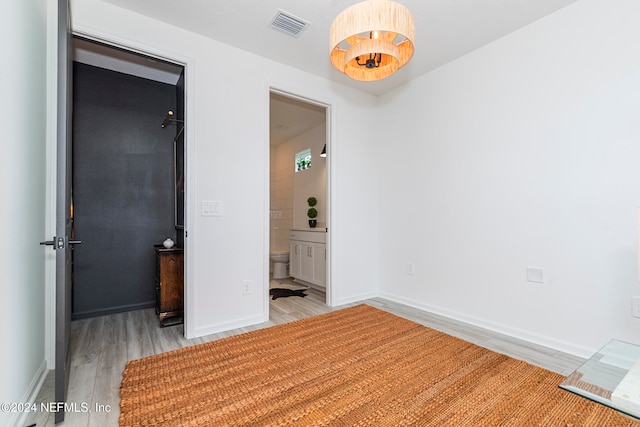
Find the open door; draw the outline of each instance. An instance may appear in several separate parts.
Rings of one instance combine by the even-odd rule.
[[[52,246],[56,253],[56,288],[55,363],[55,401],[61,403],[66,401],[70,369],[71,282],[72,249],[74,244],[81,243],[72,239],[71,194],[71,117],[72,73],[70,48],[71,41],[68,0],[58,0],[58,47],[57,136],[56,211],[56,235],[52,240],[40,243]],[[55,414],[55,424],[64,421],[64,405],[59,405],[60,411]]]
[[[71,239],[72,224],[71,213],[71,147],[72,67],[70,21],[69,7],[68,0],[58,0],[58,72],[57,139],[56,229],[56,268],[56,325],[55,354],[55,402],[66,402],[70,370],[70,333],[72,284],[71,279],[71,267],[73,244],[78,243]],[[62,410],[55,414],[55,423],[63,422],[66,413]]]

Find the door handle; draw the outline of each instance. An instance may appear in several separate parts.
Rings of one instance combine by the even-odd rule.
[[[65,247],[65,239],[62,237],[58,237],[54,236],[52,240],[40,242],[40,245],[52,246],[53,248],[52,247],[53,250],[62,249]]]
[[[66,241],[65,237],[55,237],[54,235],[53,240],[52,240],[40,242],[40,245],[53,246],[53,250],[59,249],[63,249],[65,248],[65,240],[66,244],[71,245],[81,244],[82,242],[79,240],[71,240]]]

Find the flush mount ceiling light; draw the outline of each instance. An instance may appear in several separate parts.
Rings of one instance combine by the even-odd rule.
[[[367,0],[347,8],[335,18],[330,29],[330,59],[333,66],[339,71],[356,80],[365,81],[373,81],[385,78],[393,74],[410,60],[414,51],[415,28],[413,16],[406,7],[395,2],[384,0]]]

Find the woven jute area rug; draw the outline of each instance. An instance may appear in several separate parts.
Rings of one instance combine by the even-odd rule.
[[[330,313],[129,362],[126,366],[121,387],[120,426],[458,426],[639,426],[614,411],[558,388],[562,376],[447,335],[367,305],[361,305]]]

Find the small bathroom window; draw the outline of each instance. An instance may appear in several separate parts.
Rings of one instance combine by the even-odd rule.
[[[297,172],[311,168],[311,148],[296,153],[295,158],[295,172]]]

